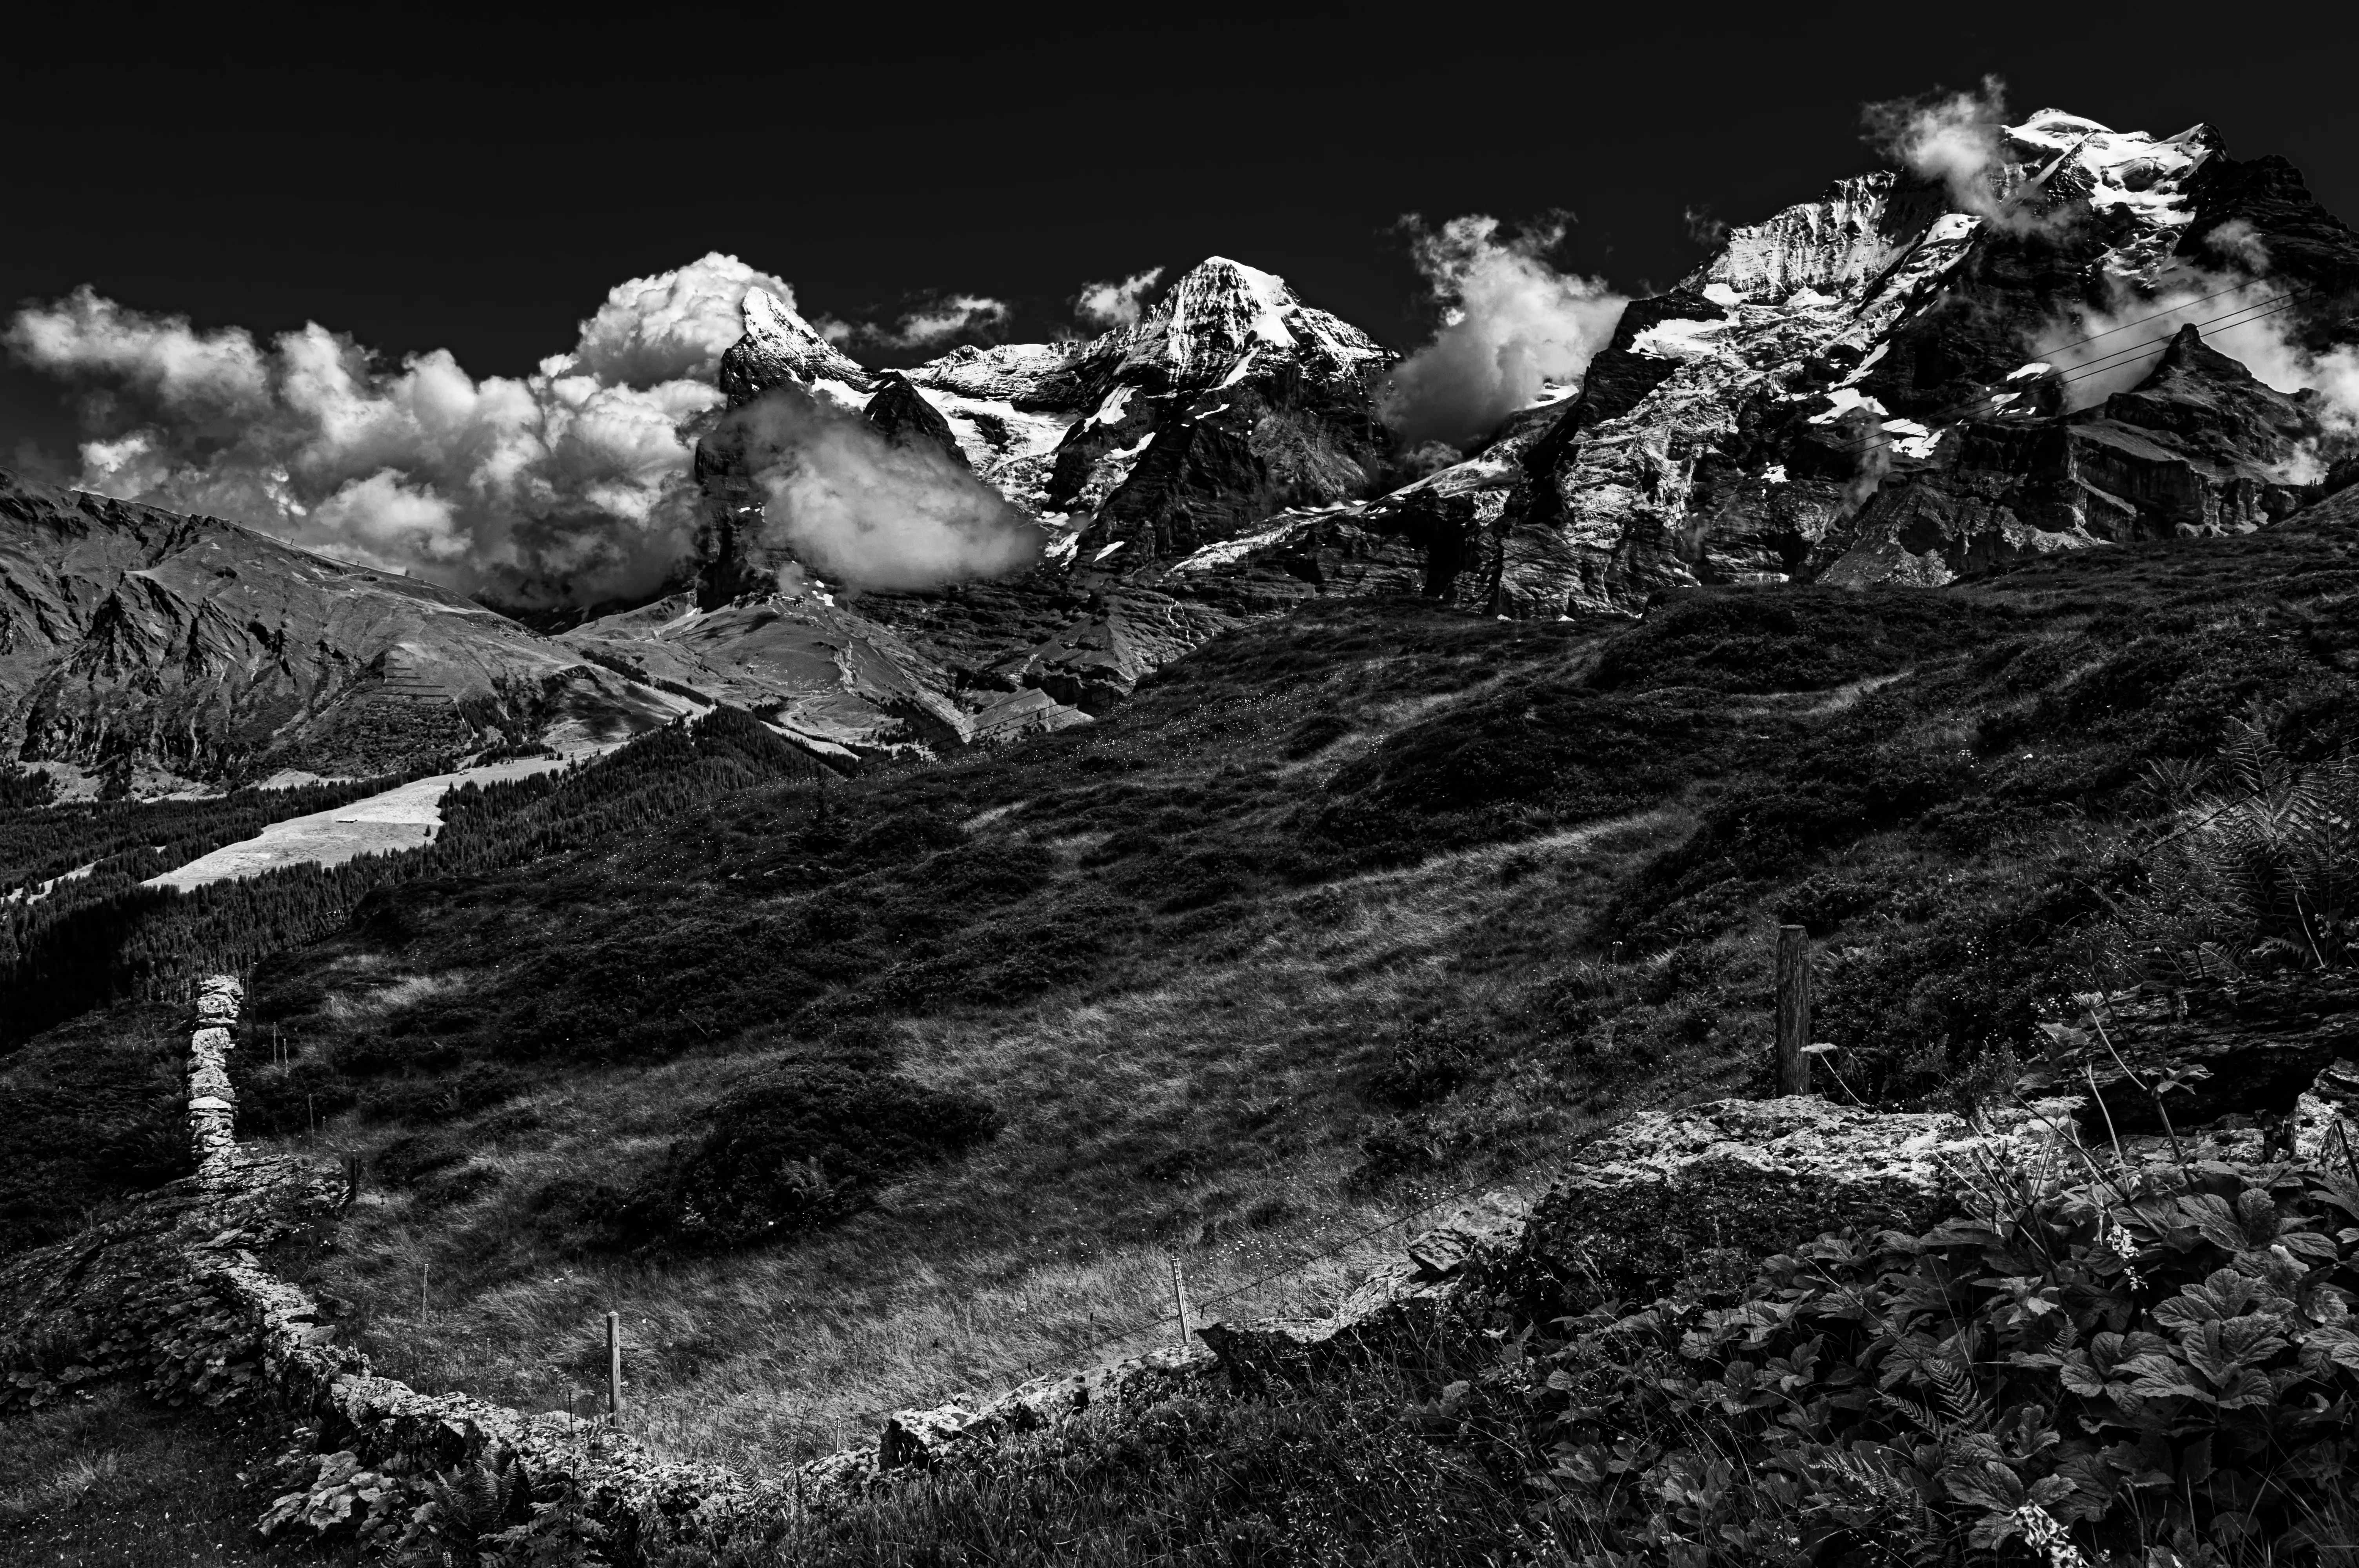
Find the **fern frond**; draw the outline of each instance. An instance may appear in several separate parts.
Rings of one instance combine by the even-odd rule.
[[[1878,1395],[1880,1401],[1907,1418],[1936,1440],[1946,1444],[1951,1434],[1953,1428],[1928,1405],[1906,1395],[1886,1390]]]
[[[1955,1361],[1945,1358],[1927,1360],[1925,1368],[1953,1423],[1966,1432],[1987,1434],[1995,1431],[1995,1415],[1988,1400],[1975,1386],[1967,1368]]]

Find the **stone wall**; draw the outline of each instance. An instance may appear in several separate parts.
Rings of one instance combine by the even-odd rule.
[[[665,1461],[626,1433],[557,1411],[535,1416],[462,1394],[424,1394],[375,1373],[309,1293],[269,1271],[263,1253],[278,1240],[330,1228],[349,1195],[341,1175],[238,1146],[226,1063],[242,994],[235,979],[215,976],[199,983],[191,1024],[189,1108],[198,1173],[142,1202],[130,1216],[0,1269],[0,1389],[36,1405],[92,1378],[137,1373],[159,1398],[215,1402],[248,1390],[270,1392],[317,1417],[323,1447],[350,1450],[364,1463],[447,1466],[494,1450],[520,1458],[542,1496],[570,1490],[595,1515],[621,1526],[651,1511],[705,1518],[860,1492],[892,1472],[1185,1381],[1244,1379],[1373,1351],[1479,1281],[1486,1293],[1582,1269],[1600,1277],[1664,1276],[1718,1247],[1756,1254],[1832,1225],[1922,1225],[1944,1206],[1952,1167],[2026,1142],[2021,1131],[1976,1130],[1951,1117],[1876,1115],[1810,1100],[1733,1101],[1634,1117],[1572,1155],[1571,1172],[1532,1212],[1504,1194],[1466,1205],[1410,1241],[1398,1260],[1374,1271],[1328,1318],[1204,1324],[1193,1343],[1089,1370],[1036,1380],[995,1401],[896,1412],[875,1444],[816,1460],[788,1476],[756,1479],[712,1465]]]

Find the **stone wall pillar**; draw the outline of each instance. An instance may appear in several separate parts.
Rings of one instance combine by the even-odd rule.
[[[215,975],[198,981],[190,1066],[190,1113],[193,1148],[200,1172],[232,1156],[234,1147],[234,1097],[226,1070],[227,1054],[234,1047],[230,1027],[236,1021],[244,995],[240,982],[234,977]]]

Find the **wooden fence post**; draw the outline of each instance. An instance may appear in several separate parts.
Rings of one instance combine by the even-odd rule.
[[[1778,1096],[1805,1095],[1810,1090],[1810,1064],[1804,1048],[1810,1042],[1811,1002],[1810,951],[1806,928],[1791,925],[1779,927],[1776,962],[1776,1084]]]
[[[1188,1317],[1182,1281],[1181,1266],[1178,1251],[1174,1248],[1168,1254],[1171,1273],[1175,1302],[1180,1331],[1180,1343],[1185,1346],[1189,1337]]]
[[[622,1377],[622,1343],[618,1311],[609,1311],[606,1315],[606,1335],[608,1357],[608,1396],[611,1419],[619,1423],[623,1412]]]

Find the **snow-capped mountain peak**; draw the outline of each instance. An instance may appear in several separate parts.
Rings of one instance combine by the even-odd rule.
[[[718,383],[733,406],[749,402],[769,388],[789,380],[807,382],[829,378],[866,389],[872,379],[865,369],[826,341],[794,310],[766,290],[757,287],[748,288],[740,306],[745,335],[722,357]]]
[[[1165,379],[1173,386],[1213,386],[1233,373],[1248,355],[1269,351],[1299,361],[1307,373],[1322,381],[1352,376],[1391,357],[1372,338],[1340,319],[1305,305],[1277,276],[1215,255],[1189,270],[1136,325],[1109,333],[1085,351],[1085,359],[1109,366],[1118,379]]]
[[[2060,110],[2044,109],[2006,133],[2009,153],[2025,163],[2033,179],[2048,195],[2079,199],[2101,218],[2125,218],[2146,226],[2184,226],[2194,213],[2187,196],[2187,181],[2223,144],[2209,125],[2198,124],[2171,136],[2158,139],[2141,132],[2123,133]]]

